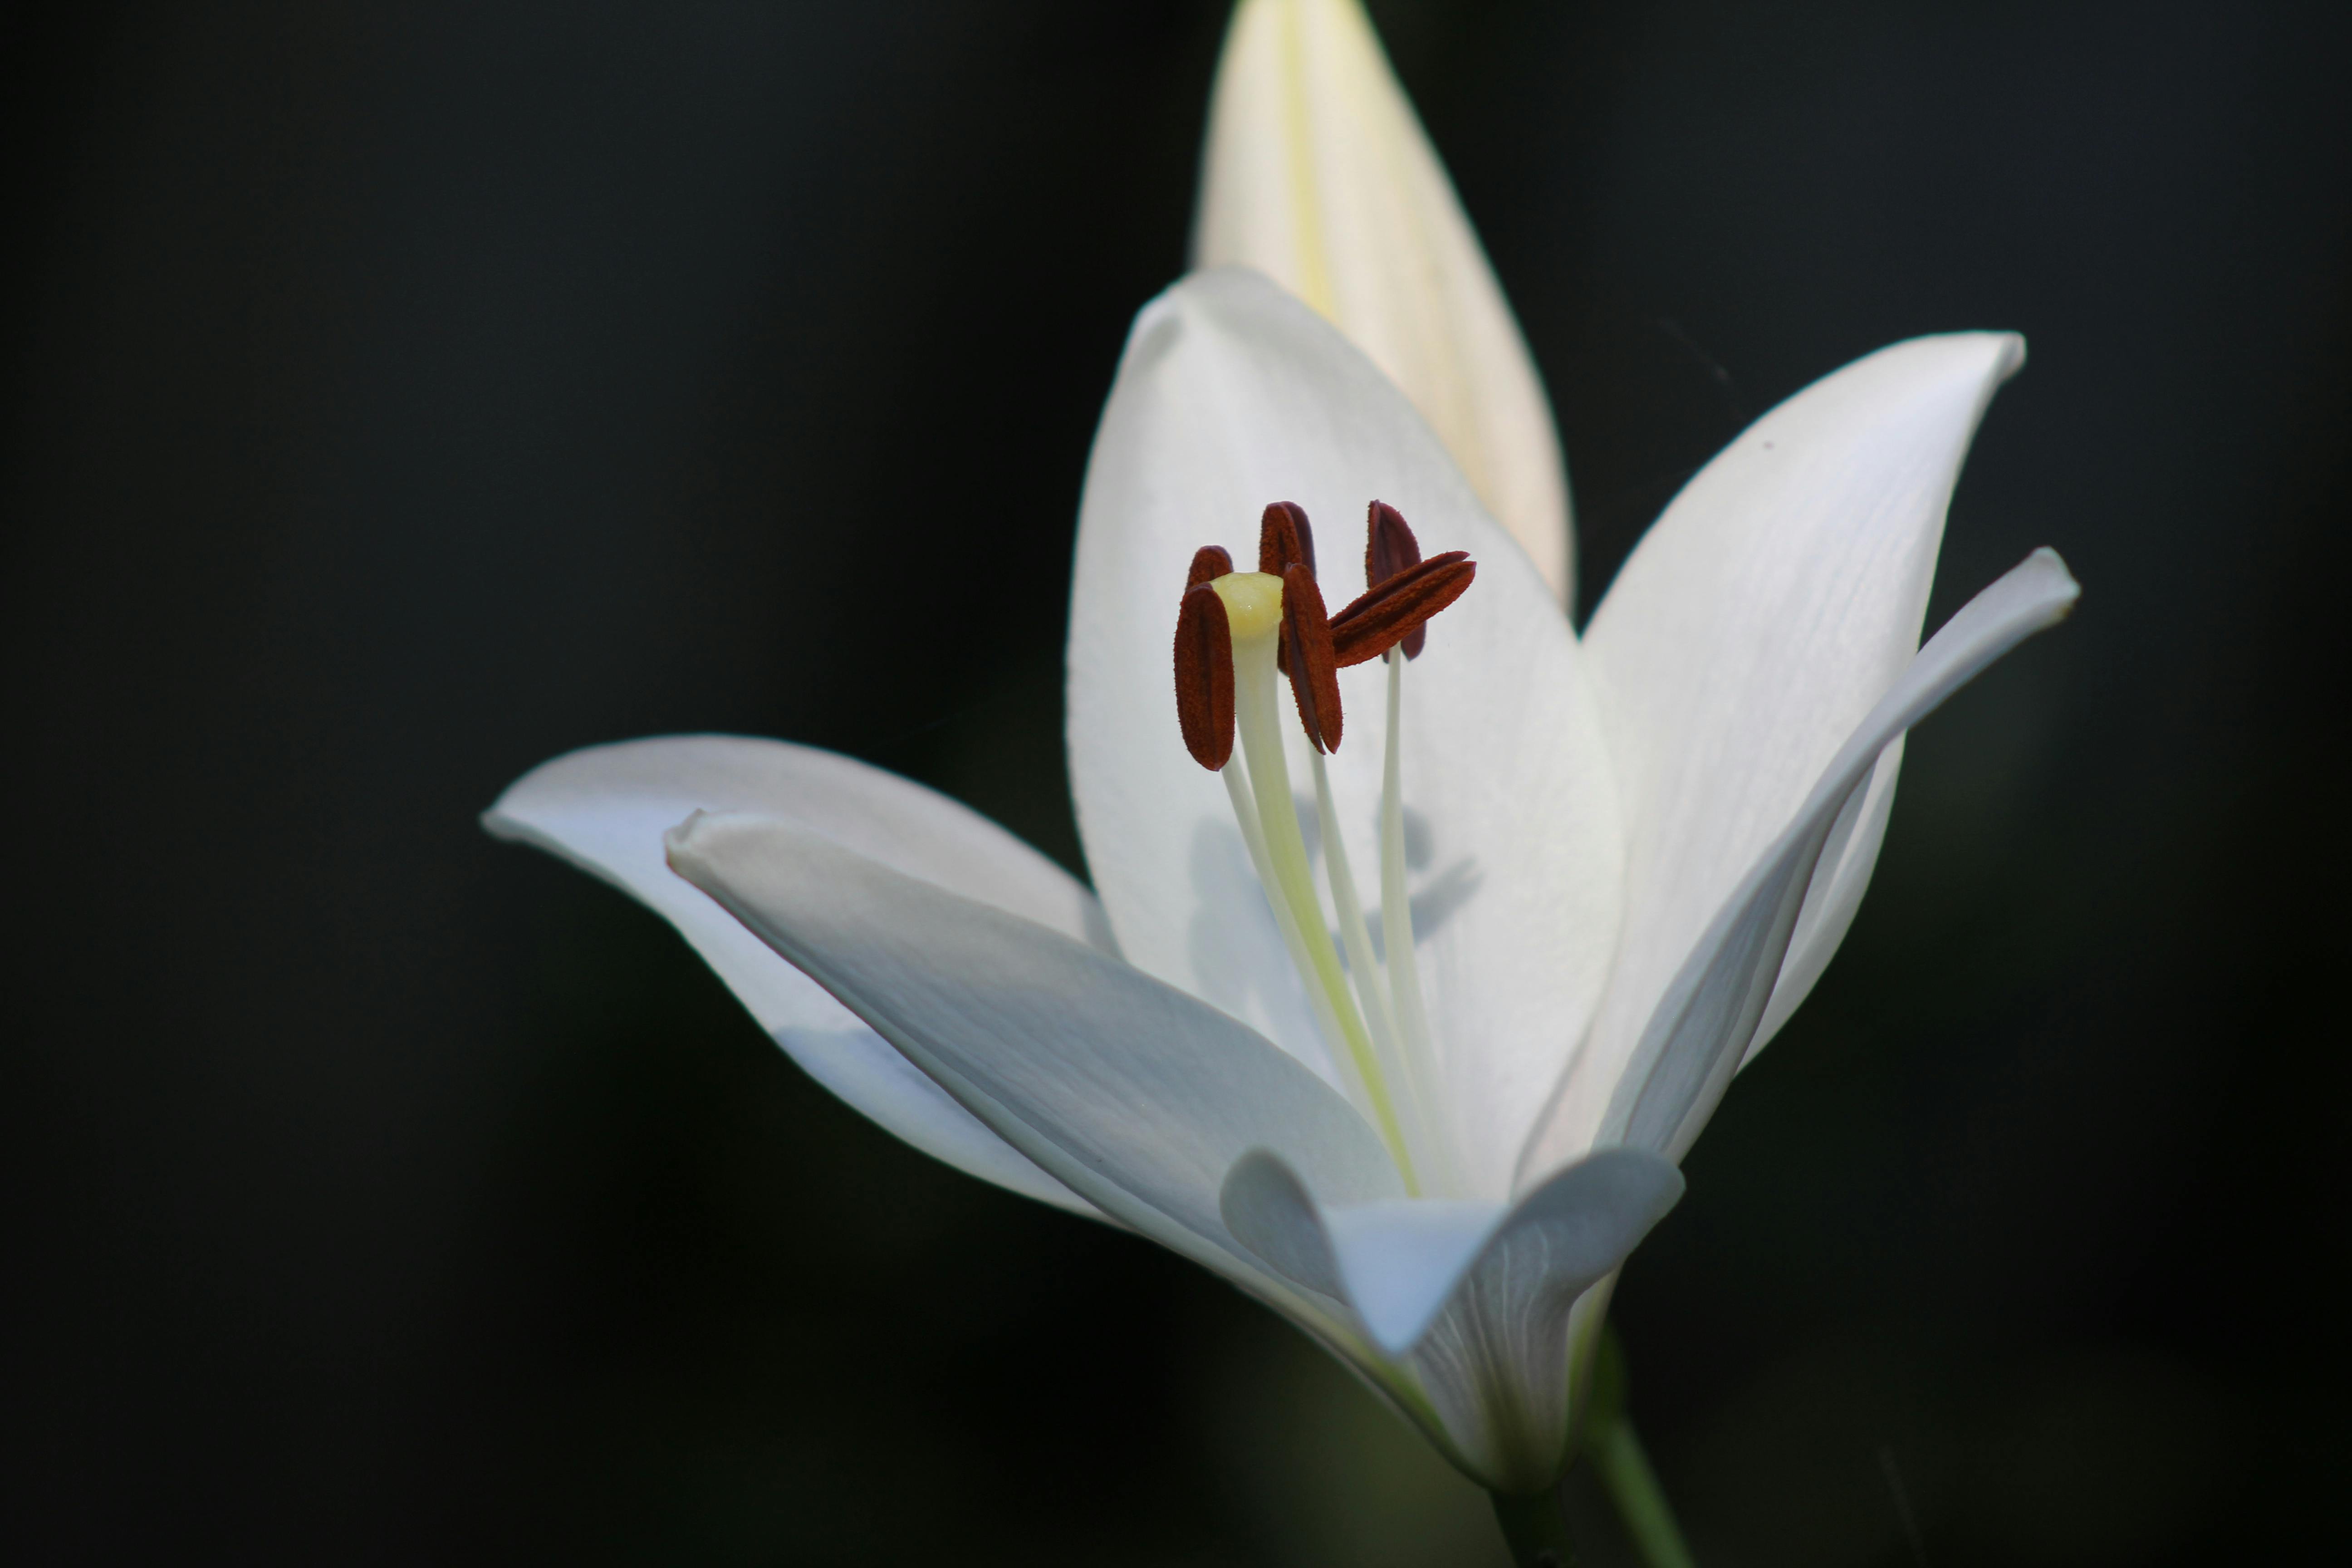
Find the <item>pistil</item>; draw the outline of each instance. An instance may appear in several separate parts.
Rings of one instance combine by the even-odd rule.
[[[1367,637],[1385,615],[1411,620],[1412,626],[1382,656],[1386,665],[1386,716],[1380,826],[1383,942],[1387,953],[1412,952],[1413,942],[1403,834],[1401,771],[1404,666],[1424,650],[1427,620],[1435,611],[1419,608],[1424,603],[1449,604],[1465,589],[1475,568],[1462,552],[1448,552],[1423,563],[1417,539],[1401,513],[1386,502],[1373,500],[1368,508],[1365,563],[1367,595],[1349,610],[1352,637]],[[1461,1191],[1461,1170],[1415,962],[1407,962],[1390,968],[1391,989],[1408,1095],[1423,1107],[1426,1128],[1424,1163],[1434,1188],[1448,1194]]]
[[[1397,1161],[1409,1192],[1419,1192],[1412,1152],[1363,1017],[1331,945],[1294,806],[1281,733],[1275,653],[1284,627],[1282,579],[1256,573],[1230,574],[1211,584],[1223,601],[1231,628],[1235,707],[1242,752],[1223,769],[1248,843],[1290,950],[1349,1089]],[[1234,775],[1245,758],[1250,812]]]

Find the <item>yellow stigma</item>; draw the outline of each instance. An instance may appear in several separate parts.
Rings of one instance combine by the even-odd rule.
[[[1225,605],[1232,637],[1238,641],[1272,636],[1281,626],[1283,584],[1281,577],[1256,572],[1234,572],[1213,581],[1211,585]]]

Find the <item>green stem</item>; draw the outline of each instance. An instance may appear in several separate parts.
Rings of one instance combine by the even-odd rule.
[[[1496,1513],[1517,1568],[1571,1568],[1576,1560],[1570,1542],[1560,1489],[1555,1488],[1528,1496],[1508,1496],[1498,1492],[1491,1495]]]
[[[1622,1417],[1596,1435],[1590,1449],[1597,1471],[1643,1560],[1652,1568],[1695,1568],[1694,1562],[1651,1464],[1630,1423]]]
[[[1627,1531],[1648,1568],[1695,1568],[1695,1563],[1648,1458],[1626,1414],[1626,1365],[1622,1347],[1612,1324],[1603,1329],[1594,1364],[1594,1389],[1584,1447]]]

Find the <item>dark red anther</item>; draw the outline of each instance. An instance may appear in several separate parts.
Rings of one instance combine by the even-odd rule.
[[[1258,571],[1272,575],[1283,575],[1290,564],[1303,562],[1311,576],[1316,569],[1313,539],[1307,515],[1296,502],[1274,502],[1265,507],[1262,518]]]
[[[1180,728],[1189,753],[1203,767],[1215,772],[1231,758],[1235,732],[1234,673],[1229,617],[1222,597],[1207,584],[1190,585],[1183,595],[1174,643],[1175,688]]]
[[[1318,751],[1335,752],[1341,740],[1342,714],[1331,626],[1310,566],[1302,562],[1293,562],[1284,573],[1282,648],[1287,653],[1290,680],[1303,726]]]
[[[1329,623],[1336,667],[1344,668],[1370,661],[1402,643],[1464,593],[1474,579],[1476,566],[1463,552],[1448,552],[1393,574],[1343,608]]]
[[[1368,588],[1377,588],[1390,579],[1420,563],[1423,557],[1416,539],[1401,513],[1390,504],[1374,500],[1368,508],[1368,537],[1366,555],[1366,580]],[[1416,626],[1398,641],[1408,659],[1418,658],[1425,641],[1425,626]]]
[[[1311,528],[1303,508],[1293,502],[1268,503],[1262,515],[1258,571],[1270,575],[1282,576],[1291,563],[1303,563],[1311,576],[1316,570]],[[1276,643],[1276,668],[1286,677],[1291,671],[1286,637]]]
[[[1422,555],[1417,540],[1402,514],[1390,504],[1374,500],[1368,508],[1368,538],[1366,556],[1366,580],[1369,586],[1376,586],[1397,574],[1421,563]]]
[[[1187,582],[1187,589],[1213,582],[1217,578],[1231,574],[1233,570],[1231,555],[1222,547],[1209,544],[1197,550],[1190,567]]]

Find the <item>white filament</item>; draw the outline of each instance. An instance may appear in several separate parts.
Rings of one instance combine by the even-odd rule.
[[[1418,971],[1407,881],[1401,787],[1402,679],[1407,658],[1401,646],[1385,655],[1388,677],[1380,838],[1383,942],[1408,1098],[1415,1103],[1424,1175],[1437,1195],[1465,1196],[1442,1077],[1435,1058]]]

